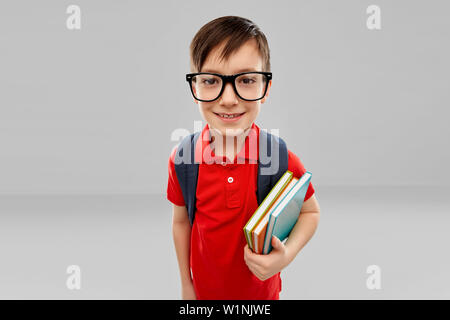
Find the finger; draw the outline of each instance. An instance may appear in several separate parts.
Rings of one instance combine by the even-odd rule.
[[[246,263],[254,263],[254,259],[255,253],[246,245],[244,248],[244,259]]]
[[[266,256],[265,255],[257,254],[252,252],[248,257],[248,262],[260,268],[263,267],[264,261],[265,258],[266,260]]]
[[[249,255],[248,249],[247,245],[245,248],[244,246],[244,259],[246,263],[247,263]]]
[[[282,242],[281,242],[279,238],[274,235],[272,237],[272,247],[273,245],[274,249],[279,250],[284,250],[284,246]]]
[[[251,249],[249,248],[248,243],[244,248],[244,257],[248,258],[252,253]]]
[[[249,270],[259,279],[261,280],[262,276],[263,275],[259,272],[258,268],[257,268],[253,266],[249,266]]]
[[[244,250],[244,259],[247,265],[251,265],[257,267],[261,267],[262,262],[261,261],[263,257],[262,256],[262,255],[255,253],[247,246],[246,247]]]

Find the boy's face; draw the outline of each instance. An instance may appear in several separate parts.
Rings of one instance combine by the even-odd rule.
[[[266,94],[263,99],[256,101],[246,101],[239,98],[234,91],[231,83],[227,83],[222,94],[217,100],[210,102],[204,102],[193,99],[199,106],[200,112],[210,128],[220,132],[224,136],[237,136],[250,127],[259,114],[261,103],[264,103],[268,95],[271,84],[270,79]],[[223,44],[216,47],[210,52],[205,61],[200,72],[212,72],[227,75],[231,75],[242,72],[249,71],[262,71],[262,59],[258,50],[256,41],[252,39],[248,41],[243,45],[234,53],[227,60],[219,61],[219,57]],[[218,113],[237,114],[244,113],[239,118],[232,121],[220,117]]]

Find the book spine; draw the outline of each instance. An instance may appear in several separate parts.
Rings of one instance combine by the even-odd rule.
[[[273,230],[274,225],[276,222],[276,217],[274,217],[271,215],[270,215],[266,233],[265,235],[264,242],[263,254],[267,254],[272,250],[271,241]]]
[[[254,231],[252,233],[253,247],[253,251],[256,253],[258,253],[259,249],[258,244],[258,240],[256,235]]]
[[[262,254],[263,252],[264,243],[266,231],[267,231],[267,220],[265,224],[265,225],[261,231],[262,232],[258,235],[257,239],[258,240],[254,242],[257,243],[257,247],[255,251],[257,251],[258,254]]]
[[[251,236],[249,234],[250,232],[245,228],[244,227],[244,232],[246,239],[247,243],[251,250],[253,250],[253,244],[252,246]]]

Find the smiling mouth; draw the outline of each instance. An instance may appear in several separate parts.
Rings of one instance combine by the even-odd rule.
[[[223,118],[228,119],[232,119],[238,117],[239,117],[245,113],[246,112],[240,113],[215,113],[215,112],[213,113]]]

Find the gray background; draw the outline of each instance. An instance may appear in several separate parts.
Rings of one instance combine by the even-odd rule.
[[[449,179],[449,107],[450,5],[444,1],[328,1],[145,1],[0,1],[0,298],[98,298],[179,299],[180,293],[178,270],[171,234],[171,205],[165,198],[168,156],[177,142],[170,139],[175,129],[194,130],[194,121],[203,121],[183,78],[189,70],[189,44],[196,31],[207,22],[222,15],[239,15],[257,22],[269,40],[273,78],[272,90],[256,122],[261,128],[276,129],[313,175],[313,182],[321,208],[321,221],[315,236],[283,272],[282,299],[339,298],[450,298],[450,260],[446,252],[450,237],[446,232],[450,222]],[[76,263],[82,270],[82,290],[74,291],[66,289],[66,267]],[[382,271],[382,290],[368,290],[365,284],[367,265],[378,264]],[[66,28],[66,8],[73,3],[81,6],[81,30],[71,31]],[[381,30],[366,29],[366,8],[373,3],[381,7]]]

